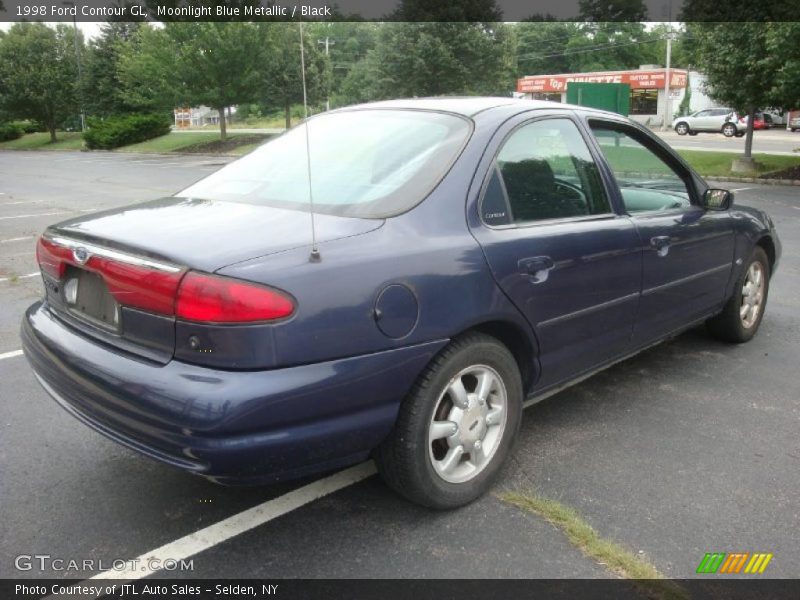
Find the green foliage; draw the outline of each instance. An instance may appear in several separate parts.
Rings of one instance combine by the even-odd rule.
[[[77,71],[73,28],[60,23],[55,29],[40,23],[24,23],[13,24],[0,43],[0,101],[5,112],[15,117],[40,121],[50,130],[51,141],[56,141],[56,127],[68,117],[78,112],[76,91]],[[79,51],[83,46],[82,36],[77,39]]]
[[[226,131],[223,111],[226,107],[255,100],[260,89],[262,73],[267,62],[265,41],[261,25],[245,22],[185,22],[181,23],[166,23],[162,30],[143,26],[124,47],[120,55],[120,78],[131,103],[140,108],[153,110],[185,106],[208,105],[220,113],[221,137],[225,139]]]
[[[26,134],[41,132],[45,130],[43,126],[39,123],[35,121],[29,120],[19,120],[11,123],[22,130]]]
[[[678,107],[675,117],[680,116],[684,116],[690,114],[691,94],[691,87],[690,76],[687,72],[687,82],[686,86],[685,93]]]
[[[131,37],[119,43],[117,75],[121,85],[120,93],[134,110],[143,112],[171,110],[179,105],[179,86],[175,76],[178,68],[176,54],[169,37],[164,29],[147,26],[140,26]]]
[[[368,53],[362,64],[356,66],[343,84],[344,99],[351,101],[400,97],[451,95],[467,94],[508,95],[514,84],[514,37],[509,27],[501,23],[453,23],[387,23],[381,26],[375,48]]]
[[[89,120],[89,127],[82,135],[89,149],[112,149],[144,141],[168,134],[171,126],[170,119],[161,114],[153,114],[149,115],[134,115],[110,117],[104,120],[94,119]]]
[[[120,62],[125,43],[134,40],[143,24],[136,22],[108,22],[101,27],[101,35],[89,42],[85,60],[83,64],[83,81],[82,94],[84,109],[88,115],[103,117],[133,112],[136,108],[131,105],[120,78]]]
[[[5,141],[14,140],[20,138],[24,133],[23,129],[15,123],[0,123],[0,142]]]
[[[303,98],[299,27],[294,24],[282,23],[262,23],[261,28],[269,49],[266,59],[261,67],[261,99],[265,104],[284,108],[286,127],[291,127],[291,104],[302,104]],[[308,104],[315,104],[325,99],[330,89],[331,70],[329,58],[319,46],[311,28],[305,32],[304,39],[305,67]]]
[[[341,96],[344,81],[352,70],[376,44],[380,25],[376,23],[362,22],[328,22],[312,23],[308,24],[306,32],[312,43],[316,42],[320,51],[324,53],[324,44],[327,37],[329,44],[329,56],[328,67],[330,71],[330,95],[336,105],[335,98]]]
[[[796,106],[800,98],[800,24],[795,22],[778,23],[742,22],[733,27],[725,23],[695,23],[691,29],[697,41],[697,56],[707,78],[706,84],[710,96],[724,105],[732,107],[743,113],[752,114],[758,107],[777,106]],[[745,148],[745,157],[750,157],[752,149],[752,118],[748,126]]]

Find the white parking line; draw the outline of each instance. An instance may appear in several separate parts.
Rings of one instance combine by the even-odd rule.
[[[25,236],[13,238],[9,238],[4,240],[0,240],[0,244],[2,244],[22,241],[27,240],[33,241],[32,240],[36,237],[31,235],[32,236]]]
[[[0,354],[0,360],[2,360],[19,356],[23,355],[23,351],[21,350],[17,350],[13,351],[7,352]]]
[[[28,214],[18,215],[12,216],[0,217],[0,220],[4,220],[25,218],[36,217],[49,216],[63,214],[68,214],[62,210],[58,212],[50,212],[44,213]]]
[[[272,499],[144,554],[129,562],[139,567],[122,570],[108,570],[92,577],[91,579],[117,579],[134,580],[146,577],[161,569],[151,569],[150,565],[163,565],[165,561],[179,561],[192,556],[321,498],[365,479],[376,472],[374,463],[370,460],[299,488],[282,496]]]
[[[5,282],[14,280],[25,279],[36,277],[40,275],[39,271],[33,273],[27,274],[14,277],[14,276],[10,277],[6,277],[0,278],[0,282]]]

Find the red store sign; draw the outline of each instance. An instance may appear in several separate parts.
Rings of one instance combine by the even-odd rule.
[[[617,83],[625,83],[630,85],[632,89],[663,89],[665,81],[665,70],[647,71],[643,70],[608,72],[530,76],[517,79],[517,91],[525,93],[538,92],[565,92],[569,82]],[[670,70],[670,88],[685,88],[687,83],[687,72],[682,70]]]

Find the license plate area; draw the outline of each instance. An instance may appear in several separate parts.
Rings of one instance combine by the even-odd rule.
[[[120,306],[109,291],[102,277],[92,272],[80,268],[69,266],[66,271],[62,281],[61,290],[62,301],[71,314],[96,326],[117,333],[121,330],[121,319]]]

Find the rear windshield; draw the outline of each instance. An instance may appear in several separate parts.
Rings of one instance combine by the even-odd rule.
[[[408,110],[365,109],[318,115],[308,121],[311,178],[315,211],[334,215],[371,218],[381,218],[404,212],[424,199],[442,178],[458,156],[471,132],[471,121],[451,114]],[[291,209],[309,210],[309,184],[305,125],[300,125],[179,193],[183,197],[240,202]]]

